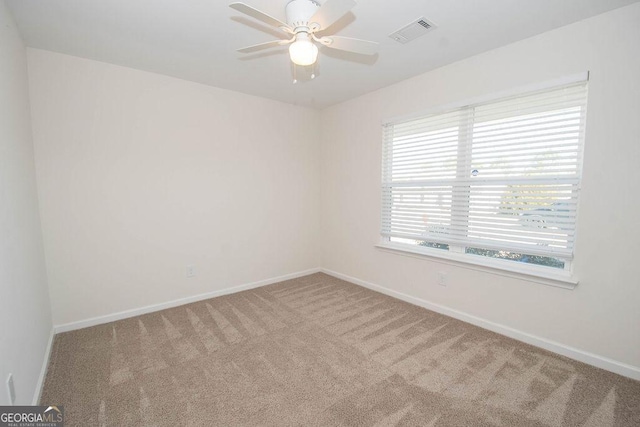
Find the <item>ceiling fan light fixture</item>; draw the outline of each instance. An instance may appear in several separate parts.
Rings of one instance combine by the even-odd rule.
[[[298,33],[296,36],[296,41],[290,45],[289,52],[291,60],[294,64],[302,66],[308,66],[313,64],[316,62],[318,55],[318,48],[311,40],[307,33]]]
[[[280,38],[272,41],[237,49],[242,53],[252,53],[259,50],[289,45],[289,51],[290,59],[294,65],[305,67],[315,65],[319,52],[318,45],[328,48],[363,55],[376,55],[378,50],[378,43],[370,41],[327,34],[326,30],[342,18],[357,4],[355,0],[323,0],[321,5],[318,0],[288,0],[285,7],[286,23],[270,15],[241,2],[235,2],[228,5],[233,9],[257,20],[279,29],[288,35],[289,39]],[[311,79],[316,77],[314,72]],[[323,34],[319,38],[318,34]],[[294,74],[294,84],[296,79]]]

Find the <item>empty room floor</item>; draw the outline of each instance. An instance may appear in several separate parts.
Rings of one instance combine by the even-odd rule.
[[[64,405],[66,425],[163,426],[300,425],[419,426],[640,426],[640,382],[580,363],[324,274],[320,273],[268,286],[63,334],[56,335],[41,401]]]

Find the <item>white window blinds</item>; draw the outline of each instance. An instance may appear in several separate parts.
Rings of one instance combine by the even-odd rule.
[[[490,250],[517,252],[536,256],[550,256],[567,260],[572,259],[576,224],[576,212],[581,173],[586,107],[587,83],[582,82],[558,88],[531,93],[487,103],[471,105],[444,113],[384,125],[382,203],[382,236],[416,244],[432,243],[441,248],[480,248]]]

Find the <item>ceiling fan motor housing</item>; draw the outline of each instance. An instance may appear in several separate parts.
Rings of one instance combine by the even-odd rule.
[[[287,23],[295,30],[301,27],[309,29],[309,20],[320,7],[319,3],[313,0],[292,0],[287,4],[286,9]]]

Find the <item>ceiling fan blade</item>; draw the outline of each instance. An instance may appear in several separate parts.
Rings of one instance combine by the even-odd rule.
[[[323,37],[316,40],[326,46],[335,49],[366,55],[375,55],[378,51],[379,44],[376,42],[351,38],[338,36],[333,36],[329,37]]]
[[[246,47],[237,50],[238,52],[245,53],[250,53],[274,47],[288,44],[294,41],[295,39],[289,40],[278,40],[267,42]]]
[[[324,30],[332,25],[353,8],[357,3],[353,0],[326,0],[325,2],[309,20],[309,24],[316,23],[320,25],[320,31]]]
[[[239,2],[235,2],[237,3],[232,3],[228,6],[238,11],[254,18],[275,27],[290,30],[286,32],[291,32],[290,27],[285,23],[277,19],[246,4]]]

